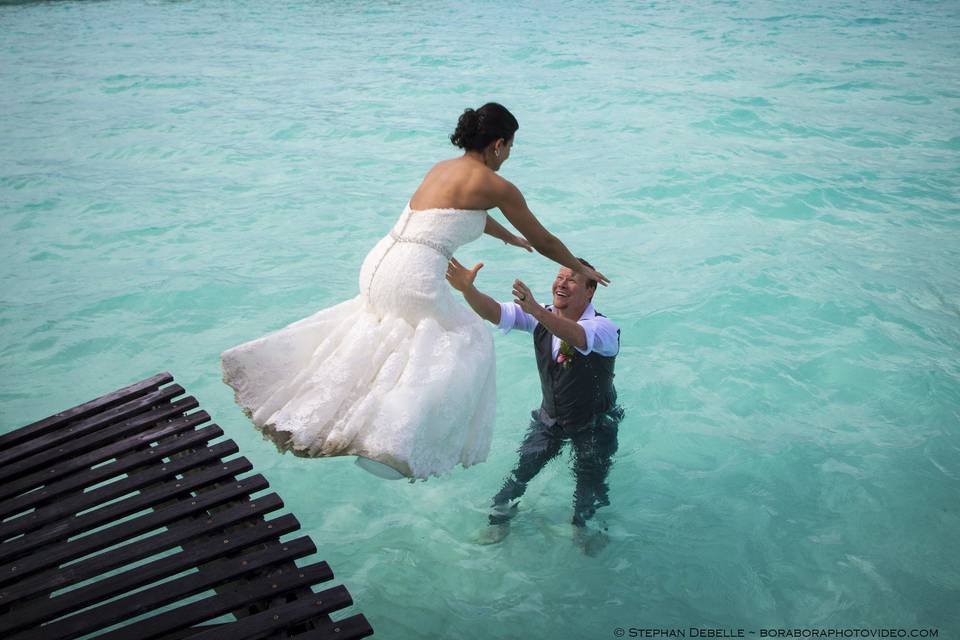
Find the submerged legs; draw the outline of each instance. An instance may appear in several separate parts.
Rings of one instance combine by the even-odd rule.
[[[540,421],[539,412],[534,411],[525,437],[519,449],[519,459],[514,469],[505,481],[502,487],[493,499],[493,508],[488,521],[492,525],[505,523],[513,516],[508,504],[523,495],[530,480],[552,459],[560,452],[564,440],[557,426],[551,427]]]

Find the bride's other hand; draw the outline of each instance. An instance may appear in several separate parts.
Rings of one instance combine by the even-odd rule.
[[[455,258],[451,258],[448,264],[446,275],[447,281],[458,291],[463,292],[472,287],[478,272],[483,266],[482,262],[476,264],[472,269],[468,269]]]
[[[569,250],[563,242],[544,227],[529,208],[522,194],[516,186],[500,177],[494,185],[494,205],[498,207],[513,226],[530,244],[537,252],[563,266],[596,280],[600,284],[607,286],[610,281],[602,274],[593,269],[581,264],[579,259]]]
[[[513,235],[512,240],[505,241],[505,243],[511,245],[519,247],[525,249],[529,252],[533,252],[533,248],[530,242],[521,236]]]

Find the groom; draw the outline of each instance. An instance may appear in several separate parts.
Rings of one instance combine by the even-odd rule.
[[[501,303],[477,290],[474,281],[482,263],[468,270],[454,258],[449,263],[446,277],[479,316],[496,325],[505,333],[517,328],[532,333],[543,397],[541,407],[533,411],[516,466],[494,498],[487,541],[496,542],[506,535],[508,522],[514,513],[517,499],[525,492],[528,483],[548,462],[559,454],[564,442],[570,441],[574,451],[574,470],[576,482],[572,523],[578,543],[586,546],[585,524],[599,506],[609,505],[607,478],[612,454],[617,450],[617,429],[624,412],[616,402],[616,392],[613,383],[615,358],[619,350],[619,330],[615,324],[594,310],[592,302],[598,283],[562,266],[552,286],[552,305],[539,305],[524,282],[516,280],[513,287],[514,302]],[[580,257],[582,264],[593,267]]]

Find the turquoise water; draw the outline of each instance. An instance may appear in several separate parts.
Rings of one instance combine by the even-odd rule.
[[[960,514],[960,15],[959,3],[817,2],[805,3],[572,3],[460,6],[456,3],[55,2],[0,6],[0,338],[0,429],[11,429],[165,369],[173,373],[283,496],[382,638],[611,638],[615,627],[940,628],[940,638],[960,635],[960,561],[955,551]],[[614,281],[595,301],[623,329],[617,383],[627,414],[610,480],[612,505],[598,512],[611,541],[596,558],[583,555],[570,541],[572,481],[565,459],[553,462],[531,485],[509,538],[495,547],[472,544],[539,397],[531,345],[522,334],[496,338],[499,398],[493,447],[487,463],[424,483],[386,482],[360,472],[348,459],[305,460],[279,455],[252,430],[220,379],[219,352],[354,295],[360,260],[392,223],[432,162],[455,154],[447,139],[461,110],[488,100],[504,102],[522,124],[502,174],[519,185],[544,224]],[[461,262],[486,261],[478,284],[503,299],[516,276],[547,293],[554,265],[487,238],[463,248]]]

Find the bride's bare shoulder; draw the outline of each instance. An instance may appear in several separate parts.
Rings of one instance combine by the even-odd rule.
[[[432,166],[431,171],[436,170],[461,171],[469,171],[476,170],[478,163],[461,156],[459,157],[449,158],[437,162]]]
[[[451,208],[486,209],[490,208],[491,195],[497,191],[498,175],[482,164],[460,157],[440,161],[432,166],[411,198],[411,207],[417,210],[430,207]]]

